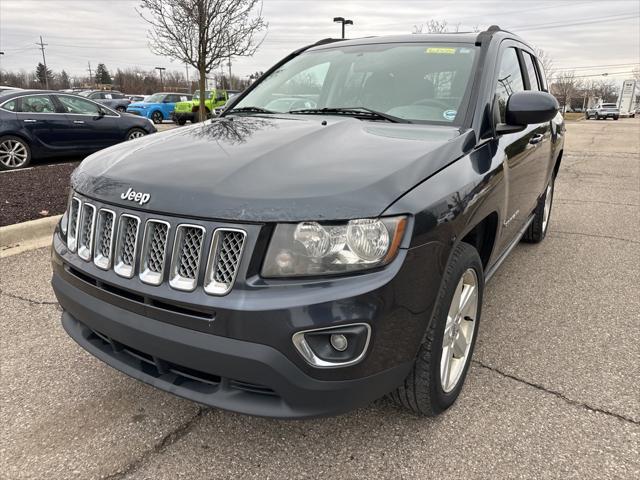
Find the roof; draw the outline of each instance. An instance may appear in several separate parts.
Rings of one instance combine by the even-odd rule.
[[[473,44],[482,42],[487,38],[491,39],[496,38],[514,38],[521,42],[527,43],[515,34],[501,29],[497,25],[493,25],[485,31],[481,32],[464,32],[413,34],[409,34],[365,37],[352,39],[324,39],[309,47],[310,50],[315,50],[326,49],[334,47],[336,43],[340,43],[340,46],[350,46],[371,44],[392,43],[425,43],[429,42],[440,43],[450,43]]]

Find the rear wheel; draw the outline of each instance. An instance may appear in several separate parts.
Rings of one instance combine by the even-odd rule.
[[[552,208],[554,187],[554,178],[553,175],[543,195],[539,200],[534,213],[534,218],[523,237],[523,241],[531,243],[539,243],[545,238],[548,228]]]
[[[117,106],[115,110],[118,112],[122,113],[126,111],[126,108],[122,106]]]
[[[161,124],[164,118],[162,113],[160,111],[156,111],[154,112],[153,112],[151,117],[152,121],[156,124]]]
[[[186,119],[184,117],[181,117],[177,118],[175,123],[176,123],[181,126],[186,124]]]
[[[12,136],[0,137],[0,170],[12,170],[24,168],[30,164],[31,160],[31,152],[29,146],[26,141],[18,137]]]
[[[444,411],[452,405],[460,394],[470,363],[477,335],[480,318],[484,284],[483,266],[475,248],[465,243],[459,243],[455,248],[446,269],[432,318],[411,371],[400,387],[390,395],[395,402],[419,414],[432,416]]]
[[[127,140],[131,140],[145,136],[148,133],[144,130],[139,128],[133,128],[128,131],[127,136]]]

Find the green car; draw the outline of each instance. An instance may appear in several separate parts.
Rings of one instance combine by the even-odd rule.
[[[199,117],[198,113],[200,104],[199,91],[196,91],[191,100],[176,103],[175,108],[171,115],[174,122],[180,125],[184,125],[188,120],[194,123],[198,121]],[[228,101],[228,93],[224,90],[205,90],[205,105],[207,117],[211,116],[217,107],[223,106]]]

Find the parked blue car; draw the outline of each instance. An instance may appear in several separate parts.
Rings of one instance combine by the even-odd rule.
[[[126,112],[150,118],[156,124],[162,123],[163,120],[170,119],[176,103],[182,101],[191,101],[192,95],[177,93],[156,93],[148,97],[146,101],[132,103],[128,106]]]

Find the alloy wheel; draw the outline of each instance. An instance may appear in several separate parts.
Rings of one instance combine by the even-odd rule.
[[[445,393],[450,392],[456,387],[469,360],[469,354],[476,326],[476,321],[478,313],[478,279],[476,271],[472,268],[468,268],[461,277],[455,291],[449,310],[443,336],[440,370],[441,386]]]
[[[542,232],[546,232],[547,227],[551,209],[553,193],[553,184],[554,183],[550,182],[546,190],[545,196],[545,200],[543,213],[542,226]]]
[[[0,143],[0,163],[10,169],[19,168],[27,162],[28,156],[27,147],[21,142],[17,140],[9,139]]]
[[[128,139],[130,140],[138,138],[145,136],[145,133],[141,130],[134,130],[129,134]]]

